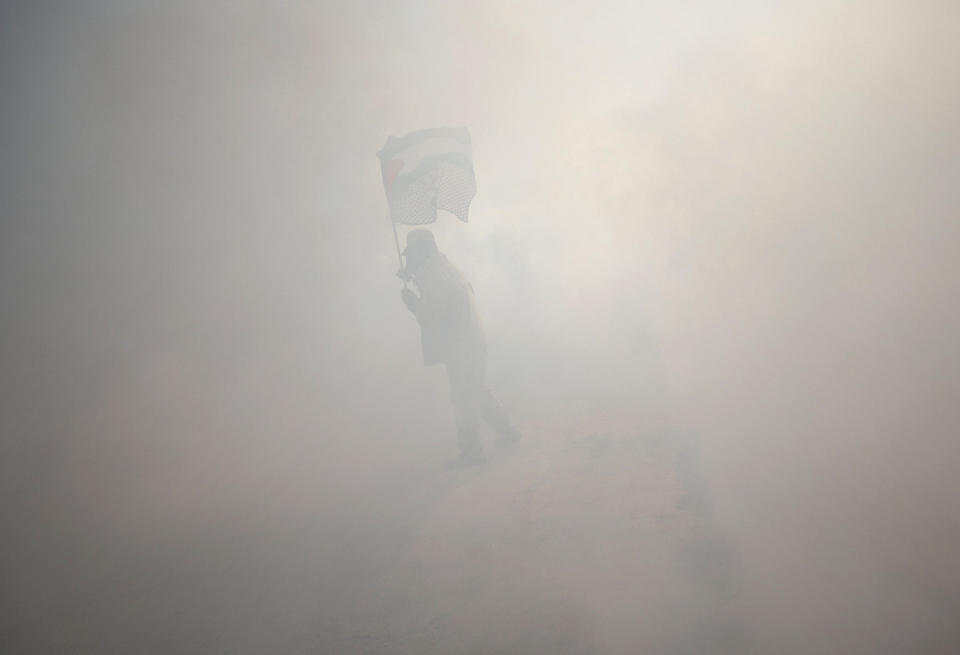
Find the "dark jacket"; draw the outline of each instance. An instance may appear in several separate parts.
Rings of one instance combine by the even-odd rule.
[[[452,265],[442,253],[437,252],[430,256],[415,272],[414,281],[420,292],[421,299],[416,315],[421,328],[421,338],[425,365],[482,357],[485,352],[485,340],[482,326],[476,307],[472,287],[459,270]]]

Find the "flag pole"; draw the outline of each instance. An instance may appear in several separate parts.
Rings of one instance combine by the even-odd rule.
[[[396,250],[398,257],[399,268],[398,273],[403,281],[405,289],[407,286],[407,281],[405,276],[402,257],[396,225],[391,216],[387,215],[392,227]]]

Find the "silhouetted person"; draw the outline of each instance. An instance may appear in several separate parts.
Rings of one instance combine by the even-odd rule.
[[[452,265],[438,249],[433,234],[426,229],[415,229],[408,233],[406,249],[402,252],[406,259],[405,277],[413,281],[419,291],[419,296],[407,287],[402,290],[402,300],[417,319],[421,329],[421,338],[425,365],[444,363],[447,370],[456,417],[460,457],[449,464],[453,466],[474,465],[484,460],[479,430],[480,417],[506,441],[517,441],[521,436],[498,402],[485,386],[486,345],[481,322],[476,309],[472,287],[459,270]]]

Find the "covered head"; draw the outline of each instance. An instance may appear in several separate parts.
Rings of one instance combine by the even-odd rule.
[[[410,231],[407,235],[406,246],[402,254],[406,257],[406,268],[408,272],[413,273],[418,269],[420,265],[432,255],[438,252],[438,248],[433,233],[425,229],[419,228]]]

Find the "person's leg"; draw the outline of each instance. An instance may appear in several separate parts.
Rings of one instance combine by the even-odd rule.
[[[485,375],[485,352],[483,356],[479,356],[474,360],[476,405],[480,416],[504,441],[516,441],[521,438],[521,434],[513,424],[503,407],[486,386]]]
[[[457,431],[457,439],[462,458],[469,459],[483,459],[483,450],[479,430],[479,407],[477,401],[476,384],[475,377],[469,366],[464,366],[462,362],[452,361],[446,364],[451,393],[451,397],[455,412]]]
[[[505,441],[516,441],[521,438],[521,434],[514,425],[500,403],[485,386],[480,390],[479,399],[480,412],[485,422]]]

